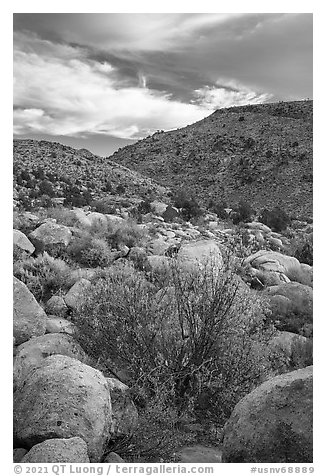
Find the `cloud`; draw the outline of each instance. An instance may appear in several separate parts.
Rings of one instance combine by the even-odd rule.
[[[212,87],[208,86],[195,90],[195,98],[193,102],[198,104],[202,107],[213,110],[219,108],[236,106],[240,106],[248,104],[258,104],[273,100],[273,95],[266,93],[260,93],[249,88],[233,80],[219,79],[216,83],[218,84]]]
[[[108,63],[100,63],[87,58],[78,47],[74,56],[71,46],[67,49],[66,45],[55,44],[36,38],[27,38],[24,43],[24,34],[19,34],[14,53],[14,113],[15,133],[22,134],[33,131],[56,135],[82,135],[87,133],[108,134],[121,138],[140,138],[159,129],[169,129],[190,124],[204,117],[209,112],[199,105],[183,103],[172,99],[169,94],[147,89],[145,75],[140,75],[139,87],[121,87],[114,74],[114,68]]]

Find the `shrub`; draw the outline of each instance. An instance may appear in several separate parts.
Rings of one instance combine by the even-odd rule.
[[[219,203],[219,202],[216,203],[212,201],[211,200],[208,206],[211,211],[216,214],[218,218],[225,219],[229,218],[228,217],[228,213],[225,210],[227,207],[226,203],[224,202]]]
[[[169,270],[167,286],[160,289],[145,279],[145,275],[132,270],[130,266],[109,270],[106,279],[99,280],[91,289],[82,308],[74,317],[78,328],[76,337],[89,355],[106,365],[108,371],[116,372],[122,369],[128,369],[128,384],[145,395],[145,400],[150,402],[161,396],[161,403],[169,407],[179,415],[189,412],[194,414],[199,409],[208,417],[224,424],[237,401],[265,376],[266,366],[265,338],[270,337],[264,314],[264,302],[238,281],[227,266],[218,273],[212,262],[202,268],[185,273],[182,266],[174,266]],[[206,392],[210,392],[211,398],[208,408],[200,406],[200,397]]]
[[[193,198],[188,196],[184,189],[177,192],[174,198],[174,203],[175,207],[181,209],[181,215],[184,220],[188,221],[193,218],[196,218],[202,215],[203,213],[197,201]]]
[[[313,240],[312,235],[310,235],[300,240],[294,253],[294,257],[298,259],[301,263],[303,263],[307,264],[311,266],[313,265]]]
[[[264,209],[259,217],[259,221],[260,221],[271,228],[276,232],[280,232],[286,229],[290,222],[290,218],[285,211],[278,207],[274,207],[272,210]]]
[[[115,212],[115,208],[111,205],[105,200],[104,199],[100,199],[98,200],[94,200],[90,202],[90,206],[97,212],[99,213],[108,214],[112,213],[113,209]]]
[[[252,208],[248,203],[244,201],[240,201],[236,207],[235,207],[231,213],[231,217],[234,224],[238,224],[241,222],[247,222],[251,221],[254,214],[254,210]]]
[[[80,237],[74,239],[67,248],[66,255],[72,260],[80,265],[88,267],[107,267],[112,261],[112,253],[106,241],[100,238],[96,238],[89,233],[84,232]]]
[[[37,301],[41,301],[45,302],[52,296],[61,291],[68,291],[71,285],[71,271],[67,263],[60,259],[53,258],[46,253],[44,253],[36,258],[30,257],[14,262],[14,276],[26,284],[29,289],[35,297]]]

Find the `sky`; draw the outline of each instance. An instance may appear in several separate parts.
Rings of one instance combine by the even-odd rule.
[[[14,88],[13,137],[52,140],[79,148],[86,148],[99,155],[108,156],[115,150],[160,130],[169,130],[186,126],[206,117],[219,108],[248,104],[312,98],[312,14],[306,13],[103,13],[16,13],[13,18]]]

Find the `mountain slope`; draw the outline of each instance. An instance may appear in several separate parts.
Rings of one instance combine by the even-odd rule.
[[[226,205],[231,207],[242,199],[249,203],[256,209],[271,208],[277,205],[286,210],[291,216],[299,218],[312,217],[312,126],[313,104],[309,100],[303,101],[269,104],[251,105],[218,110],[205,119],[184,128],[168,132],[158,132],[147,138],[117,151],[110,158],[116,162],[127,166],[160,183],[173,189],[182,188],[206,205],[212,200],[216,202],[225,201]]]
[[[94,155],[86,149],[76,149],[54,142],[23,139],[25,140],[14,140],[13,155],[14,183],[14,196],[18,201],[26,198],[29,203],[43,195],[48,195],[52,198],[60,198],[75,197],[74,204],[78,206],[78,201],[76,197],[80,198],[80,205],[84,204],[81,198],[86,197],[86,201],[110,196],[112,203],[128,199],[132,201],[151,195],[158,197],[164,197],[168,191],[149,178],[144,177],[140,174],[110,160]]]

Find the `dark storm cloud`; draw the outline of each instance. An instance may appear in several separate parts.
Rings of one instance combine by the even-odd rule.
[[[155,130],[182,126],[200,119],[218,107],[276,100],[300,99],[312,96],[312,14],[273,14],[14,14],[15,88],[15,133],[22,134],[32,130],[36,133],[85,137],[91,134],[105,134],[122,138],[139,138]]]

